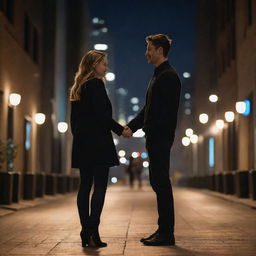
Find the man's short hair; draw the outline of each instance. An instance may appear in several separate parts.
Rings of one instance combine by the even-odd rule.
[[[147,36],[145,40],[148,42],[152,42],[152,43],[155,47],[156,48],[162,47],[163,49],[163,53],[164,57],[167,57],[172,41],[167,35],[161,34],[155,34],[157,35],[153,35]]]

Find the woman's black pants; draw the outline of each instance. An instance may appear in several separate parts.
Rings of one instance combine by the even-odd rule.
[[[77,203],[80,220],[82,227],[93,228],[98,226],[100,222],[100,218],[104,203],[106,190],[107,188],[109,171],[109,167],[103,166],[89,165],[80,169],[80,185],[77,197]],[[94,189],[92,194],[90,197],[90,193],[92,188],[92,184],[94,184]]]

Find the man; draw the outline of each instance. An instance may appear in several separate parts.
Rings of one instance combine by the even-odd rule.
[[[147,90],[146,99],[146,103],[138,115],[130,122],[126,125],[125,132],[127,137],[140,128],[144,129],[146,140],[146,147],[148,152],[150,165],[149,170],[150,183],[157,197],[158,219],[158,229],[153,234],[146,238],[140,240],[143,244],[148,246],[171,245],[175,245],[174,226],[174,206],[171,182],[169,178],[169,171],[170,151],[174,140],[181,87],[181,82],[175,70],[169,63],[167,57],[171,44],[171,40],[165,35],[159,34],[146,37],[147,45],[147,49],[145,54],[149,63],[155,66],[154,73]]]

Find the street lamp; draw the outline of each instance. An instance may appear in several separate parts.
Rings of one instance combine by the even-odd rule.
[[[126,154],[127,153],[123,150],[120,150],[118,153],[118,154],[120,157],[124,157]]]
[[[41,113],[36,113],[34,117],[34,119],[36,123],[36,124],[41,125],[45,122],[46,116],[45,118],[45,114]]]
[[[216,121],[216,127],[221,130],[222,129],[224,128],[224,121],[220,119]]]
[[[234,112],[230,111],[226,111],[228,112],[225,112],[225,118],[227,122],[233,122],[235,117]]]
[[[139,110],[139,106],[138,105],[134,105],[132,108],[134,112],[135,110],[135,112]]]
[[[127,160],[125,157],[122,157],[119,159],[121,164],[126,164]]]
[[[240,102],[236,102],[236,110],[238,113],[243,114],[246,110],[246,103],[243,101],[238,101]]]
[[[191,94],[189,93],[185,93],[184,97],[186,98],[184,99],[188,99],[187,100],[191,98]]]
[[[185,146],[189,146],[190,144],[190,139],[187,137],[183,137],[182,140],[182,144]]]
[[[106,77],[105,75],[107,81],[111,81],[110,82],[115,80],[115,74],[111,72],[106,73]]]
[[[198,141],[198,136],[195,134],[193,134],[190,138],[191,143],[196,144]]]
[[[145,168],[149,167],[149,162],[148,161],[144,161],[143,164],[144,169]]]
[[[59,122],[58,125],[58,131],[61,133],[65,133],[68,129],[68,124],[65,122]]]
[[[9,101],[10,105],[15,106],[19,105],[21,101],[21,95],[16,93],[11,93],[9,96]]]
[[[206,124],[208,122],[209,118],[207,114],[204,113],[199,115],[199,120],[202,124]]]
[[[183,75],[184,78],[190,78],[191,76],[192,75],[188,72],[184,72]]]
[[[133,104],[138,104],[139,103],[139,99],[136,97],[132,97],[134,98],[131,98],[130,102]]]
[[[218,96],[214,94],[213,94],[209,96],[209,101],[214,103],[218,101]]]
[[[193,130],[191,128],[187,128],[189,129],[186,129],[185,133],[187,137],[189,137],[193,135]]]
[[[95,44],[94,47],[95,50],[104,51],[108,49],[108,45],[106,44]]]
[[[132,155],[133,158],[138,158],[140,154],[137,152],[133,152]]]

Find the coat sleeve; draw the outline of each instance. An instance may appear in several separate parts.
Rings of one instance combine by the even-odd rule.
[[[177,75],[170,73],[169,73],[159,78],[158,91],[157,95],[158,107],[158,111],[156,111],[156,115],[158,115],[154,117],[155,122],[154,123],[156,127],[155,126],[156,129],[165,127],[175,129],[176,124],[177,120],[177,115],[179,104],[181,88],[181,84],[179,79]]]
[[[109,109],[109,105],[108,107],[109,101],[108,96],[106,92],[104,82],[99,79],[94,79],[93,82],[94,83],[92,87],[91,86],[92,96],[92,103],[95,115],[95,119],[97,122],[99,126],[101,126],[105,127],[114,132],[118,135],[120,136],[121,135],[123,130],[123,126],[122,126],[113,119],[110,112],[108,111]]]
[[[137,130],[142,128],[143,126],[144,121],[145,105],[144,106],[136,117],[127,124],[127,126],[131,129],[133,133],[137,131]]]

